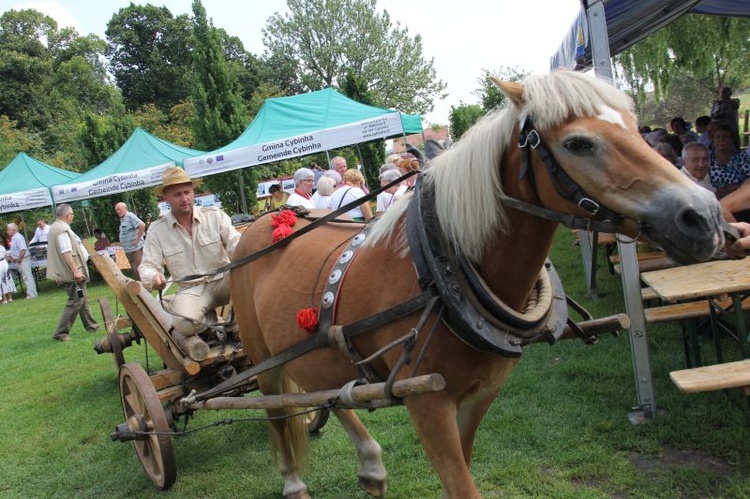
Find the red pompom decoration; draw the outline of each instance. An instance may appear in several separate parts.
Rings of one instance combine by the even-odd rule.
[[[286,225],[292,227],[295,225],[297,218],[296,214],[290,210],[284,210],[279,213],[271,216],[272,218],[272,227],[276,228],[282,225]]]
[[[297,313],[296,320],[299,327],[306,330],[308,333],[312,333],[316,330],[318,323],[318,310],[314,307],[309,307],[311,308],[302,309]]]
[[[280,225],[274,229],[272,233],[272,241],[275,243],[285,238],[293,233],[293,230],[287,225]]]

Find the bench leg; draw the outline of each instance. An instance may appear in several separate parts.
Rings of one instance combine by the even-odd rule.
[[[683,342],[683,346],[685,354],[685,360],[686,368],[698,367],[702,366],[702,361],[700,351],[701,347],[698,332],[698,325],[696,320],[691,319],[685,321],[682,330]]]

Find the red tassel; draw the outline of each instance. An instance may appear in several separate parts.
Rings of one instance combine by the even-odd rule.
[[[297,218],[296,214],[290,210],[284,210],[279,213],[272,215],[272,227],[276,228],[282,225],[286,225],[292,227],[295,225]]]
[[[283,239],[288,236],[294,232],[288,225],[280,225],[272,231],[272,241],[275,243]]]
[[[314,333],[318,325],[318,313],[317,308],[313,307],[309,307],[311,308],[302,309],[298,311],[296,318],[297,323],[299,327],[305,329],[309,333]]]

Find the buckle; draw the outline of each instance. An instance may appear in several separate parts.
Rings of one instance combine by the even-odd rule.
[[[578,207],[591,214],[592,215],[596,215],[600,209],[600,205],[596,202],[589,198],[584,197],[578,201]]]

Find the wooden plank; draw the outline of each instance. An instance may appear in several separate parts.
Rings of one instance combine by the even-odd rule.
[[[641,296],[643,301],[650,301],[654,300],[659,299],[659,297],[657,293],[650,287],[646,287],[641,289]]]
[[[699,301],[682,303],[666,305],[644,309],[644,315],[648,323],[653,323],[691,319],[708,316],[710,312],[709,305],[707,300],[701,300]],[[718,300],[718,305],[724,309],[733,304],[731,299]],[[743,301],[743,310],[750,310],[750,296]]]
[[[666,301],[671,302],[699,298],[707,296],[726,294],[750,289],[750,257],[740,260],[720,260],[650,272],[643,272],[641,276],[642,280],[656,291]]]
[[[741,388],[750,387],[750,360],[745,360],[681,370],[671,372],[670,377],[677,387],[684,393],[694,393],[733,388]]]
[[[162,338],[163,330],[159,331],[155,326],[156,322],[150,322],[126,291],[126,284],[133,280],[123,275],[109,255],[97,253],[89,241],[84,239],[83,243],[89,252],[91,260],[105,281],[136,324],[148,342],[164,362],[168,368],[179,369],[183,367],[173,351],[179,352],[176,348],[172,349]]]
[[[648,272],[666,269],[670,269],[675,266],[674,261],[667,257],[662,257],[660,258],[656,258],[639,261],[638,267],[640,272]],[[615,273],[621,274],[621,268],[620,264],[614,265]]]
[[[659,251],[655,252],[637,253],[639,263],[644,262],[648,260],[652,260],[657,259],[666,258],[666,253],[664,252]],[[613,255],[608,258],[614,264],[620,263],[620,257],[617,255]]]

